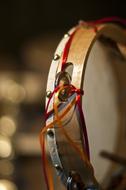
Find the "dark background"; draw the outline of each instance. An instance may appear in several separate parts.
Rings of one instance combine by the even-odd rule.
[[[72,26],[76,24],[78,20],[82,19],[87,20],[93,20],[108,16],[117,16],[125,18],[126,16],[125,4],[125,0],[123,1],[110,0],[110,1],[82,0],[75,0],[71,1],[67,0],[62,1],[58,0],[1,0],[0,3],[0,47],[1,51],[5,53],[5,52],[10,53],[14,55],[19,55],[20,48],[25,41],[31,38],[42,34],[48,32],[60,30],[65,31]]]

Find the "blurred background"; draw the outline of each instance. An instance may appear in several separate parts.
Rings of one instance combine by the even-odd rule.
[[[45,95],[46,84],[48,72],[53,54],[58,43],[64,33],[72,26],[76,24],[80,19],[85,21],[99,19],[108,16],[118,16],[126,18],[125,5],[125,1],[117,1],[113,0],[109,1],[96,1],[86,0],[72,1],[66,0],[62,1],[54,0],[1,0],[0,3],[0,190],[36,190],[45,189],[42,171],[41,155],[38,137],[40,129],[43,124],[43,119]]]

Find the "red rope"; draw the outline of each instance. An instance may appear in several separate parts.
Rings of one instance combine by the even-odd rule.
[[[108,23],[113,23],[114,22],[119,23],[125,26],[126,26],[126,19],[123,19],[116,16],[111,16],[113,17],[106,17],[98,20],[90,21],[85,22],[87,21],[80,21],[79,24],[82,25],[86,25],[92,27],[93,27],[95,33],[97,33],[98,30],[97,25]]]
[[[64,66],[66,63],[69,52],[69,51],[71,44],[73,38],[78,29],[78,27],[77,27],[72,34],[71,34],[69,39],[66,44],[63,52],[62,61],[62,69],[60,70],[64,70]]]
[[[111,16],[113,17],[107,17],[97,20],[88,22],[93,24],[96,25],[110,22],[118,22],[124,25],[126,25],[126,19],[120,18],[116,16]]]

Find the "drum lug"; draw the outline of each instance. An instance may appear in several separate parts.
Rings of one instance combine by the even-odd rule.
[[[62,71],[58,73],[56,77],[55,86],[69,85],[71,82],[71,77],[68,72]],[[59,91],[59,93],[58,97],[61,102],[66,102],[67,101],[69,97],[69,92],[68,94],[69,90],[69,87],[68,87],[66,88],[65,88]]]

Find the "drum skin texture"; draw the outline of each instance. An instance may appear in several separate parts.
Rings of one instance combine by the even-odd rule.
[[[87,27],[85,23],[73,28],[65,35],[57,48],[52,62],[50,67],[50,71],[48,77],[47,88],[46,107],[48,104],[48,113],[54,109],[54,98],[49,99],[49,94],[55,91],[58,81],[62,80],[69,85],[73,85],[76,89],[80,89],[85,93],[81,98],[81,105],[83,112],[88,136],[90,151],[90,159],[91,167],[84,163],[78,155],[76,151],[74,151],[62,132],[62,129],[56,127],[49,129],[46,135],[46,153],[51,159],[49,158],[50,165],[53,169],[54,187],[55,190],[65,190],[67,187],[68,178],[71,171],[76,171],[81,177],[82,181],[85,185],[85,187],[92,186],[96,187],[96,189],[103,189],[98,184],[106,183],[108,175],[110,175],[112,171],[116,166],[108,161],[100,157],[100,152],[104,150],[113,153],[117,153],[120,155],[126,156],[126,152],[125,148],[126,144],[126,122],[125,118],[126,110],[126,100],[125,96],[126,92],[126,79],[125,75],[126,69],[126,32],[123,27],[111,23],[107,24],[97,25],[97,31],[91,26]],[[80,113],[73,108],[62,118],[62,123],[68,121],[65,125],[65,131],[79,148],[79,149],[83,149],[83,139]],[[51,114],[46,121],[47,127],[55,118],[55,114]],[[69,49],[66,52],[65,69],[62,70],[64,51],[65,48]],[[56,174],[58,174],[61,180],[57,180]],[[65,107],[58,112],[62,114]],[[63,104],[60,98],[59,102]],[[64,103],[64,107],[68,105]]]

